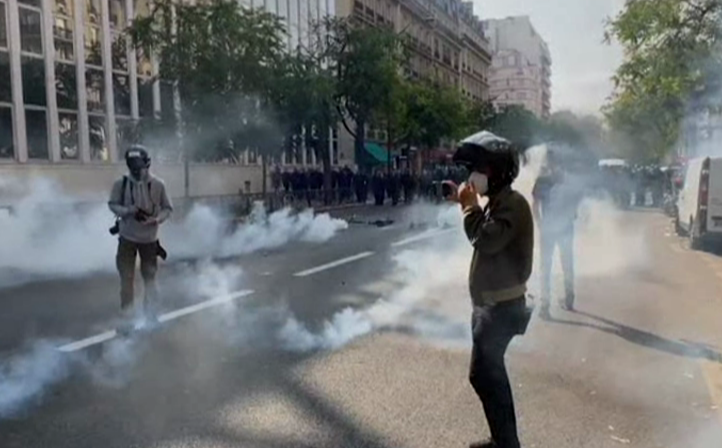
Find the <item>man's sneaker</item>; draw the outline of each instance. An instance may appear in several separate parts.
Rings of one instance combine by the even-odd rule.
[[[560,307],[568,311],[572,312],[575,310],[574,307],[574,295],[572,294],[568,294],[565,299],[565,300],[560,302]]]
[[[142,328],[148,331],[152,331],[158,328],[161,324],[157,315],[154,311],[146,310],[142,320]]]
[[[116,332],[121,336],[127,336],[134,332],[136,328],[136,324],[135,317],[131,311],[123,310],[122,317],[120,322],[116,328]]]

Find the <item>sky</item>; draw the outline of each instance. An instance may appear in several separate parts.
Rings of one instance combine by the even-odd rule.
[[[599,114],[599,110],[611,93],[613,86],[610,79],[622,59],[622,49],[616,44],[609,45],[604,42],[604,21],[607,17],[616,15],[624,4],[624,0],[474,0],[474,8],[476,15],[483,19],[490,18],[501,18],[513,15],[529,15],[538,33],[548,42],[552,58],[552,111],[571,110],[576,113],[591,114]]]

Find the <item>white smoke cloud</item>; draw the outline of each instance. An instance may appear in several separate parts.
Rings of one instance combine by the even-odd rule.
[[[431,341],[448,347],[467,346],[471,339],[470,318],[471,304],[468,296],[467,277],[472,249],[460,230],[453,233],[440,235],[437,240],[430,240],[414,249],[401,252],[394,257],[395,268],[390,276],[404,285],[365,309],[346,308],[324,322],[320,331],[314,332],[293,317],[289,318],[278,335],[281,342],[287,349],[296,351],[336,349],[357,338],[375,331],[394,328],[408,330]],[[580,205],[576,228],[575,254],[577,279],[610,276],[631,269],[644,267],[648,262],[648,250],[642,229],[630,228],[623,213],[615,208],[611,201],[592,197],[586,200]],[[522,169],[514,187],[532,202],[532,190],[546,160],[546,147],[538,146],[529,150],[527,163]],[[461,215],[458,206],[438,206],[417,210],[415,216],[426,219],[432,209],[437,215],[437,223],[461,227]],[[539,236],[537,233],[533,276],[528,283],[529,293],[538,297]],[[553,293],[561,294],[561,270],[559,260],[555,260]]]
[[[80,198],[66,195],[52,182],[40,178],[16,192],[21,197],[13,201],[13,213],[0,215],[0,245],[2,252],[0,259],[0,284],[22,281],[23,277],[41,276],[48,277],[80,276],[100,271],[114,270],[116,241],[107,231],[113,221],[112,214],[102,202],[80,208],[77,203]],[[188,258],[223,257],[252,253],[259,250],[279,247],[292,241],[323,242],[329,240],[339,231],[349,227],[345,221],[331,218],[328,214],[315,215],[310,209],[295,215],[289,208],[268,215],[261,204],[254,205],[253,213],[248,221],[230,232],[232,217],[222,215],[206,205],[196,205],[183,220],[166,223],[161,229],[161,240],[169,252],[170,260]]]
[[[67,352],[59,350],[68,341],[52,340],[37,341],[29,348],[0,359],[0,419],[12,416],[40,402],[48,390],[66,380],[74,373],[83,374],[94,383],[104,387],[120,388],[127,385],[132,377],[132,373],[149,346],[143,337],[150,328],[144,325],[143,318],[136,320],[137,333],[126,337],[116,337],[104,343],[95,350],[86,350]],[[178,287],[194,296],[204,299],[227,295],[237,290],[239,283],[243,283],[243,271],[235,265],[223,266],[204,260],[192,266],[182,267],[178,275]],[[213,311],[206,312],[203,319],[197,319],[205,332],[226,332],[221,336],[228,338],[228,329],[235,329],[235,333],[250,331],[252,320],[263,320],[263,312],[242,315],[232,312],[243,305],[234,300]],[[246,318],[239,321],[238,316]]]
[[[66,378],[70,371],[69,358],[57,350],[54,344],[47,342],[38,342],[28,352],[12,356],[0,363],[0,418],[6,417],[21,410],[30,400],[39,400],[49,385],[54,384]]]

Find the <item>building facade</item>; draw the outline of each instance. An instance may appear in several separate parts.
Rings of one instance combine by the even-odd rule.
[[[497,106],[520,105],[532,112],[537,116],[541,117],[548,113],[545,109],[543,94],[542,74],[540,68],[527,59],[525,55],[515,50],[503,50],[496,53],[493,58],[490,85],[490,96]]]
[[[474,14],[473,3],[459,0],[336,0],[336,14],[342,17],[352,17],[367,25],[388,27],[398,34],[407,34],[411,40],[411,52],[406,74],[411,78],[428,78],[456,88],[467,97],[479,100],[484,99],[489,87],[488,81],[491,62],[491,52],[489,43],[484,34],[482,21]]]
[[[123,33],[134,17],[149,13],[149,0],[0,0],[0,177],[10,176],[23,177],[39,175],[55,177],[71,190],[82,190],[81,185],[102,185],[118,173],[122,151],[131,140],[137,122],[173,117],[175,113],[173,89],[170,84],[154,80],[153,76],[157,71],[157,62],[131,46]],[[334,0],[240,0],[244,6],[263,7],[285,19],[289,32],[288,49],[296,48],[308,35],[309,23],[335,12]],[[260,162],[255,154],[245,151],[243,172],[252,179],[252,191],[260,190]],[[315,155],[309,150],[303,149],[284,157],[285,163],[301,165],[316,164]],[[240,179],[226,187],[228,195],[247,189],[247,181]],[[334,160],[339,161],[338,144],[333,143]],[[181,163],[177,160],[166,160],[168,165]],[[212,177],[206,168],[199,171]]]
[[[547,42],[537,33],[528,15],[498,19],[485,20],[483,25],[495,56],[491,74],[492,99],[498,104],[518,104],[526,106],[541,118],[549,117],[551,110],[551,73],[552,61]]]
[[[456,88],[463,95],[470,99],[479,101],[487,99],[489,94],[489,78],[492,54],[489,43],[484,34],[482,21],[475,15],[472,1],[455,0],[336,0],[336,15],[343,17],[351,17],[368,26],[386,27],[398,34],[406,34],[411,41],[409,61],[404,73],[411,79],[431,79],[449,87]],[[386,132],[382,129],[368,129],[367,137],[377,149],[386,144]],[[351,152],[354,144],[348,133],[342,130],[340,143],[343,152]],[[427,158],[428,153],[416,158],[416,169]]]

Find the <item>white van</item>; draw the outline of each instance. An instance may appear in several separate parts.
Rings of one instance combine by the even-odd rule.
[[[677,209],[676,226],[678,234],[689,236],[691,248],[698,249],[708,240],[717,239],[722,240],[722,157],[703,157],[689,160],[687,166],[682,188],[679,192],[677,203]]]

